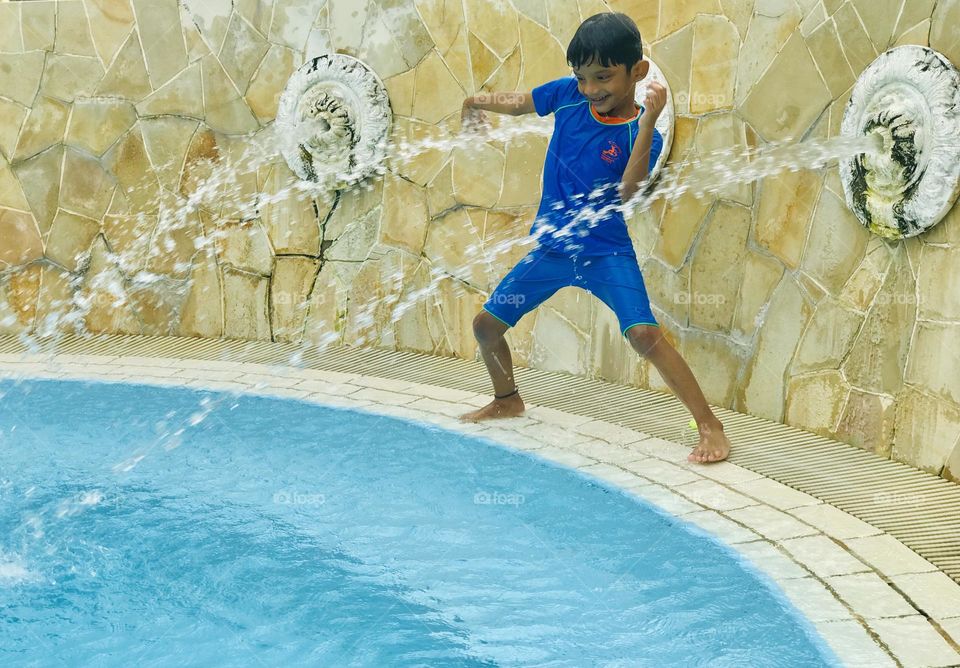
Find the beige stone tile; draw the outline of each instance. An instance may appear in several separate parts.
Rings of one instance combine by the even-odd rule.
[[[847,280],[858,266],[866,253],[869,234],[863,227],[841,199],[828,190],[823,190],[811,221],[810,231],[804,251],[801,267],[833,294],[838,294]]]
[[[698,65],[690,70],[690,112],[694,114],[704,114],[723,109],[733,109],[740,39],[736,26],[723,16],[699,15],[694,22],[695,37],[693,42],[692,61]]]
[[[524,58],[520,78],[517,86],[518,90],[530,90],[540,84],[569,74],[569,68],[566,64],[565,47],[552,34],[535,22],[520,16],[519,21],[519,30],[521,45],[521,53],[526,54],[537,54],[536,58]],[[479,0],[470,0],[474,2]]]
[[[614,444],[627,445],[648,438],[647,436],[639,432],[622,427],[600,420],[592,420],[575,426],[575,430],[580,433],[595,437]]]
[[[714,536],[723,542],[731,545],[759,540],[760,536],[749,529],[712,510],[704,510],[687,513],[680,516],[684,521],[691,522]]]
[[[270,47],[269,43],[238,13],[234,12],[232,16],[218,57],[226,72],[241,93],[245,92],[252,77]]]
[[[935,566],[892,536],[884,535],[861,538],[852,538],[846,541],[846,545],[862,559],[886,576],[899,575],[906,573],[924,573],[938,570]]]
[[[398,392],[372,388],[368,387],[364,387],[351,395],[353,398],[380,403],[395,405],[401,405],[410,404],[416,401],[416,397]]]
[[[106,214],[115,190],[113,180],[97,160],[71,148],[64,150],[64,162],[60,188],[60,207],[77,214],[83,215],[98,221]]]
[[[776,541],[791,538],[814,535],[818,533],[816,529],[807,525],[780,511],[765,505],[757,505],[749,507],[730,511],[726,513],[729,517],[749,527],[769,540]]]
[[[172,114],[198,119],[204,119],[201,67],[199,63],[193,63],[138,104],[136,108],[140,115],[145,116]]]
[[[120,48],[99,84],[96,92],[97,96],[111,97],[130,102],[137,102],[151,93],[153,89],[150,83],[137,31],[130,32],[126,40]]]
[[[55,54],[50,54],[47,59],[41,84],[41,89],[44,94],[62,101],[71,102],[77,98],[89,96],[93,94],[97,84],[103,75],[104,71],[99,59],[94,56],[82,56]]]
[[[637,496],[658,507],[668,514],[676,516],[703,510],[701,506],[692,503],[681,496],[660,485],[655,484],[630,486],[628,490],[632,495]]]
[[[479,436],[509,447],[525,451],[538,450],[546,447],[541,441],[527,436],[521,435],[512,430],[500,427],[489,427],[482,432]],[[418,400],[422,402],[427,400]]]
[[[78,271],[90,250],[93,241],[100,229],[98,222],[92,219],[60,210],[55,219],[48,238],[45,256],[70,271]]]
[[[466,412],[470,411],[473,407],[463,402],[451,402],[436,398],[420,397],[415,399],[409,406],[423,410],[443,415],[452,418],[457,418]],[[411,390],[407,389],[402,392],[406,394],[411,394]]]
[[[960,661],[960,656],[921,615],[889,619],[872,620],[869,625],[878,635],[881,641],[887,645],[892,653],[904,668],[912,668],[942,666],[956,666]]]
[[[537,405],[528,405],[525,414],[530,417],[541,421],[545,423],[555,424],[569,428],[575,427],[591,420],[589,417],[561,411],[555,409]]]
[[[90,34],[97,54],[103,63],[109,63],[127,37],[135,22],[135,18],[129,0],[85,0],[83,4],[89,21]]]
[[[447,67],[436,53],[430,53],[417,68],[417,82],[413,104],[413,117],[435,125],[449,115],[459,111],[466,94]]]
[[[185,377],[181,369],[173,367],[166,367],[155,365],[141,365],[128,363],[124,361],[117,366],[118,371],[130,377],[135,377],[142,375],[171,378],[176,378],[182,381],[194,379],[189,377]],[[232,378],[238,378],[241,374],[236,374]],[[226,381],[229,378],[221,378]]]
[[[821,77],[807,47],[799,34],[794,34],[786,43],[773,62],[750,92],[741,108],[744,119],[768,141],[782,140],[788,137],[799,138],[811,125],[832,100],[832,95]],[[769,100],[775,97],[780,102],[776,105],[770,105]],[[782,81],[791,81],[791,86],[783,88]]]
[[[782,510],[787,510],[801,506],[816,505],[822,503],[818,499],[773,480],[766,478],[762,479],[733,484],[732,488]]]
[[[721,202],[714,208],[694,249],[691,264],[689,302],[690,303],[690,324],[712,332],[730,332],[734,312],[729,305],[735,303],[742,280],[742,271],[745,249],[752,222],[750,209]],[[738,367],[736,355],[732,350],[725,356],[734,358],[733,371]],[[723,370],[730,372],[732,365],[728,363]],[[717,398],[708,396],[708,400],[717,402]],[[712,346],[723,351],[723,346]],[[733,387],[723,395],[729,395]]]
[[[353,398],[315,392],[308,396],[309,400],[326,406],[353,409],[357,409],[375,405],[373,402],[354,399]]]
[[[901,8],[904,3],[900,0],[853,0],[853,4],[877,52],[882,54],[890,45]]]
[[[546,446],[536,449],[535,455],[539,456],[561,465],[574,468],[586,467],[597,463],[597,460],[569,450],[548,444]]]
[[[5,240],[0,249],[0,268],[4,269],[29,263],[43,256],[43,245],[37,225],[33,218],[30,214],[12,210],[0,208],[0,236]]]
[[[246,373],[239,375],[236,379],[237,381],[270,389],[277,387],[296,387],[305,391],[309,392],[308,388],[304,388],[300,387],[301,379],[288,377],[280,373],[269,373],[264,370],[264,372],[256,373]]]
[[[40,52],[30,52],[19,54],[8,54],[0,53],[0,94],[27,107],[32,107],[39,87],[44,69],[44,54]]]
[[[760,314],[767,304],[774,290],[780,281],[785,267],[775,258],[755,252],[749,252],[745,258],[744,281],[738,300],[733,328],[734,332],[752,336],[761,321]],[[756,225],[760,225],[761,218],[758,216]]]
[[[71,54],[85,56],[93,56],[97,55],[90,32],[90,28],[83,4],[79,2],[62,2],[56,3],[57,11],[57,27],[54,46],[56,52],[62,54]]]
[[[762,180],[756,226],[753,232],[757,243],[774,254],[790,268],[798,267],[802,258],[808,232],[822,185],[822,177],[813,171],[802,170],[795,172],[788,172]]]
[[[245,99],[253,112],[261,122],[266,122],[275,118],[277,112],[280,96],[286,84],[293,72],[299,65],[301,59],[296,52],[278,45],[270,45],[269,49],[252,79],[245,93]]]
[[[519,428],[518,432],[540,440],[548,445],[570,449],[587,454],[588,449],[579,447],[578,446],[591,440],[588,436],[572,431],[561,426],[545,424],[537,424]]]
[[[398,380],[365,375],[358,377],[351,382],[356,385],[393,392],[410,394],[412,399],[416,398],[415,393],[408,391],[411,386],[409,381]]]
[[[572,449],[604,462],[620,466],[629,463],[639,461],[646,458],[644,454],[634,450],[629,446],[622,446],[601,440],[588,437],[584,438],[576,445]],[[649,481],[644,480],[645,484]]]
[[[791,509],[787,512],[812,525],[829,536],[842,540],[859,537],[879,535],[882,531],[829,504],[820,504],[809,506],[802,506]]]
[[[645,459],[625,464],[624,468],[634,472],[654,482],[672,487],[697,481],[702,479],[699,475],[689,469],[662,461],[654,459]]]
[[[230,337],[255,340],[270,340],[270,321],[267,309],[269,282],[268,278],[228,269],[224,269],[223,274],[224,335]]]
[[[423,189],[401,178],[388,175],[384,187],[384,208],[380,230],[380,240],[387,245],[407,250],[418,256],[423,249],[426,235],[427,205]]]
[[[940,625],[950,638],[956,643],[960,642],[960,617],[944,620],[940,620]]]
[[[307,301],[320,267],[320,261],[314,258],[300,257],[276,257],[271,284],[271,303],[274,340],[297,342],[301,340],[305,321]]]
[[[834,595],[829,592],[820,581],[814,578],[793,578],[776,582],[796,608],[808,619],[813,622],[840,621],[852,619],[852,615],[844,605]]]
[[[828,19],[808,35],[807,41],[811,54],[816,62],[821,73],[824,77],[831,94],[834,98],[838,97],[854,83],[856,78],[844,54],[836,28],[832,19]]]
[[[41,50],[50,51],[54,49],[56,30],[56,13],[57,3],[49,2],[33,2],[21,4],[21,27],[23,42],[23,48],[27,51]]]
[[[843,663],[850,668],[893,668],[898,665],[870,636],[861,624],[855,621],[815,622],[815,628]]]
[[[645,480],[617,466],[601,461],[601,463],[580,467],[578,470],[589,475],[619,488],[626,488],[646,483]]]
[[[14,149],[23,123],[28,113],[29,109],[11,100],[0,98],[0,151],[4,155],[10,155]],[[2,161],[0,165],[6,166],[6,162]]]
[[[938,620],[954,617],[960,617],[960,585],[956,584],[949,576],[942,572],[930,572],[926,573],[900,574],[889,576],[894,584],[901,589],[908,598],[925,613]]]
[[[153,89],[157,89],[189,65],[182,30],[171,30],[169,26],[179,26],[181,21],[178,3],[167,0],[132,0],[139,34],[142,41],[145,60]]]
[[[798,561],[818,576],[825,577],[836,575],[843,575],[868,571],[869,567],[828,537],[819,535],[782,540],[780,544]]]
[[[518,206],[539,203],[541,190],[541,174],[547,147],[546,137],[530,137],[516,141],[512,141],[507,144],[504,161],[503,180],[497,205],[501,207]]]
[[[179,335],[210,337],[219,337],[223,330],[223,315],[221,307],[221,282],[219,270],[213,252],[205,251],[195,256],[190,281],[190,288],[181,311],[179,326]]]
[[[510,53],[516,45],[519,38],[517,26],[517,12],[509,3],[491,3],[480,0],[465,0],[464,4],[467,26],[488,46],[501,58]]]
[[[205,117],[206,123],[213,129],[228,134],[241,134],[254,131],[260,127],[256,118],[230,79],[217,58],[211,54],[201,60],[201,74],[203,86]]]
[[[460,405],[474,397],[474,393],[470,392],[438,386],[418,383],[409,383],[406,389],[401,391],[422,397]]]
[[[761,12],[751,11],[749,15],[749,28],[744,32],[743,41],[737,65],[737,103],[741,105],[751,90],[761,78],[766,68],[774,61],[788,39],[796,33],[802,15],[797,7],[789,7],[783,12]]]
[[[478,144],[469,150],[455,149],[452,155],[452,172],[453,194],[456,201],[465,205],[493,207],[499,199],[503,180],[505,159],[502,153],[488,144]]]
[[[709,466],[700,466],[695,469],[697,473],[704,477],[729,485],[756,480],[763,476],[750,470],[731,463],[727,461],[711,463]],[[686,456],[689,452],[689,448],[684,448],[677,453],[685,460]],[[640,449],[646,451],[644,446],[646,441],[635,445]]]
[[[737,551],[757,568],[778,582],[782,580],[797,578],[806,578],[810,576],[809,571],[804,568],[790,557],[771,543],[763,540],[745,542],[737,545]]]
[[[18,161],[33,156],[55,144],[63,141],[65,134],[69,111],[69,106],[55,99],[40,95],[32,105],[30,112],[25,121],[13,155],[13,160]]]
[[[852,345],[865,318],[839,300],[828,297],[819,302],[808,326],[801,339],[795,361],[792,368],[799,374],[819,369],[837,368]]]
[[[691,447],[652,437],[631,443],[626,447],[632,451],[673,463],[686,465]],[[698,473],[701,473],[707,477],[711,477],[705,471],[711,468],[701,466],[696,469]]]
[[[826,579],[828,585],[861,616],[866,619],[872,619],[888,617],[897,617],[916,614],[916,610],[898,593],[879,577],[872,573],[859,574],[830,577]]]
[[[769,301],[765,318],[765,327],[761,330],[754,356],[749,365],[742,385],[738,392],[737,409],[771,420],[781,421],[783,417],[783,389],[782,379],[795,352],[802,332],[810,316],[811,310],[793,277],[785,276]],[[773,383],[774,377],[782,380]]]
[[[672,92],[677,113],[689,113],[690,107],[690,83],[691,61],[693,51],[694,25],[687,25],[651,45],[651,56],[665,76]]]
[[[878,53],[865,29],[861,20],[852,2],[844,2],[832,17],[836,23],[838,34],[842,36],[842,43],[845,55],[851,66],[854,73],[858,75],[877,57]]]
[[[732,516],[731,511],[756,504],[755,500],[737,493],[725,486],[711,480],[700,480],[694,482],[673,487],[675,491],[697,503],[708,508],[720,511]]]
[[[7,51],[16,52],[23,52],[23,47],[20,14],[20,5],[12,3],[0,4],[0,44],[3,44],[3,49]]]

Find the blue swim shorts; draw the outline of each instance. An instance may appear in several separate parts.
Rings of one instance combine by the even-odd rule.
[[[534,309],[561,288],[571,286],[579,287],[593,294],[606,304],[617,316],[622,334],[635,325],[659,326],[653,315],[636,255],[628,254],[572,257],[565,254],[535,251],[523,258],[503,279],[483,306],[486,311],[511,328],[515,326],[522,316]]]

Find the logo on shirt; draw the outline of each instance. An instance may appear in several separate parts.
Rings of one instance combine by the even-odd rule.
[[[606,163],[611,164],[621,155],[622,149],[612,140],[608,140],[609,146],[608,148],[601,150],[600,155],[601,159],[605,161]]]

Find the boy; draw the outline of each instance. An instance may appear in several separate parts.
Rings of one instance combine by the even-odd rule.
[[[691,462],[711,462],[725,459],[731,447],[720,422],[710,409],[693,374],[681,356],[662,335],[652,313],[637,259],[618,205],[631,199],[648,175],[662,148],[662,140],[654,125],[666,102],[666,89],[654,82],[649,85],[645,108],[635,106],[635,85],[647,76],[650,64],[643,59],[640,33],[632,19],[622,13],[601,13],[586,19],[577,30],[565,54],[575,76],[541,84],[530,93],[480,94],[466,99],[463,105],[464,125],[486,125],[485,111],[517,115],[535,112],[541,116],[554,113],[555,125],[545,161],[541,204],[531,231],[537,246],[505,276],[474,320],[474,332],[495,389],[492,403],[460,417],[466,422],[521,415],[525,407],[514,381],[511,355],[503,335],[507,329],[562,287],[577,286],[593,293],[616,313],[622,332],[634,349],[654,364],[667,384],[692,413],[699,430],[699,443],[688,457]]]

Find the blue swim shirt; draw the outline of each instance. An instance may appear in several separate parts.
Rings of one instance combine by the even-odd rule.
[[[544,163],[542,198],[531,233],[537,236],[539,242],[535,252],[553,252],[571,255],[597,255],[634,253],[623,214],[616,208],[621,204],[618,188],[638,133],[638,122],[643,110],[630,120],[600,120],[587,98],[579,92],[576,79],[571,76],[549,82],[533,89],[532,95],[536,111],[542,117],[554,113],[555,124]],[[650,170],[654,167],[663,147],[663,137],[655,129],[650,154]]]

